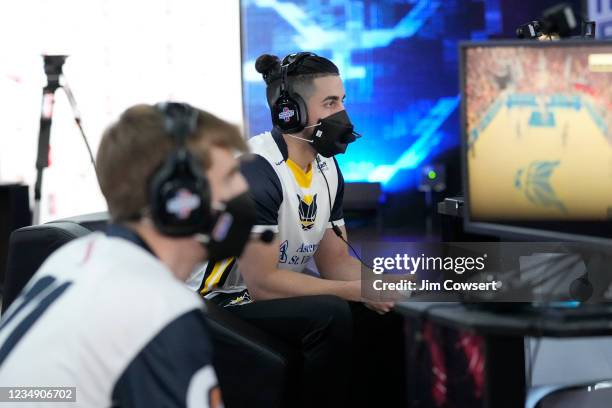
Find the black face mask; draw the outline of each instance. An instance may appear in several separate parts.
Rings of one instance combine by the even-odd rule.
[[[251,231],[256,219],[256,213],[254,204],[247,191],[226,202],[225,209],[217,212],[214,216],[212,222],[212,228],[208,235],[209,239],[205,246],[207,248],[209,261],[215,262],[232,257],[239,257],[249,239]]]
[[[315,150],[324,157],[328,158],[346,151],[348,144],[354,142],[358,135],[353,130],[354,128],[346,111],[347,110],[343,110],[318,121],[319,123],[314,129],[312,137],[312,144]]]

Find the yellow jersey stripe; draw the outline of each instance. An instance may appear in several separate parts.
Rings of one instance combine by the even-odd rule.
[[[217,285],[224,273],[232,263],[235,257],[231,257],[222,261],[217,262],[214,267],[211,274],[206,280],[204,288],[200,293],[205,294],[211,291]]]
[[[215,266],[216,265],[209,262],[207,264],[201,281],[198,290],[199,293],[202,294],[204,293],[205,283],[208,279],[212,272]]]
[[[219,262],[215,263],[211,273],[205,279],[205,281],[202,289],[199,293],[204,294],[208,291],[208,286],[212,278],[217,272],[222,262]]]
[[[286,162],[287,165],[293,174],[296,181],[300,187],[305,188],[310,188],[311,183],[312,179],[312,167],[310,164],[307,173],[297,164],[290,159],[287,159]]]

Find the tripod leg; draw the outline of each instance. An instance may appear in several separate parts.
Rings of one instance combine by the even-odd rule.
[[[55,83],[50,83],[43,88],[43,95],[39,133],[38,144],[38,149],[36,165],[37,172],[37,176],[34,189],[34,201],[33,225],[40,224],[40,204],[42,196],[42,188],[43,172],[44,168],[48,167],[49,161],[49,145],[53,111],[55,91],[59,86],[59,82]]]

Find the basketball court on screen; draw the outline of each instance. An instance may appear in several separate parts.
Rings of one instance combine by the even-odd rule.
[[[591,75],[605,75],[608,82],[611,73],[593,73],[578,75],[584,65],[574,59],[587,58],[585,54],[573,55],[569,54],[548,56],[541,53],[530,58],[538,67],[532,75],[525,75],[524,64],[505,65],[504,59],[491,58],[499,62],[490,69],[488,80],[496,85],[496,96],[485,95],[491,102],[478,112],[470,111],[470,96],[466,104],[473,122],[468,124],[468,156],[470,196],[474,216],[486,218],[541,219],[609,219],[612,214],[612,130],[609,123],[610,105],[610,90],[595,89],[588,82]],[[554,77],[555,65],[566,72]],[[553,81],[566,81],[565,85],[554,84]],[[499,87],[501,75],[507,77]],[[479,101],[474,101],[471,108],[478,107]]]

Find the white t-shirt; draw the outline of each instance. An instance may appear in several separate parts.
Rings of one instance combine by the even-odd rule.
[[[2,318],[0,325],[0,387],[76,387],[76,402],[52,403],[45,402],[20,404],[24,406],[57,407],[109,407],[113,405],[139,407],[166,406],[208,407],[221,398],[212,364],[212,351],[203,314],[204,303],[168,270],[133,233],[123,229],[128,238],[94,233],[69,243],[58,250],[47,259]],[[18,405],[14,403],[0,403],[0,407]],[[130,242],[129,234],[136,237]]]

